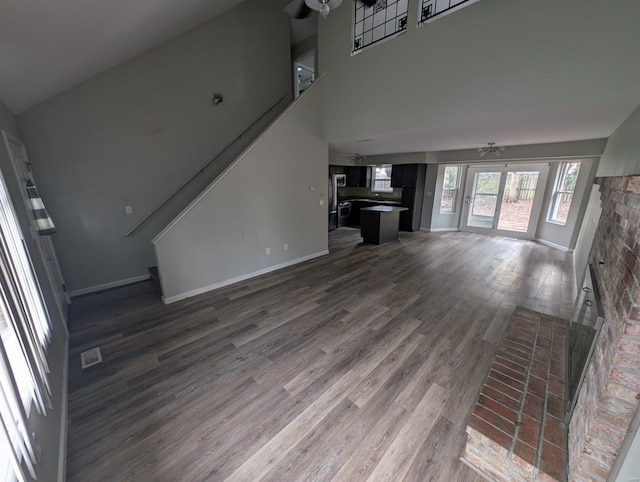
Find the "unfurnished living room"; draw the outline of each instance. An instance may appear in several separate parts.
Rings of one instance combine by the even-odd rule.
[[[539,0],[182,0],[89,2],[13,0],[0,5],[0,389],[0,477],[8,481],[484,481],[640,481],[640,117],[640,4],[634,0]]]

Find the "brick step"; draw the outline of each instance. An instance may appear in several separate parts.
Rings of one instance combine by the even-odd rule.
[[[497,481],[567,481],[567,428],[564,419],[566,409],[565,390],[568,322],[563,320],[522,308],[517,308],[508,323],[502,340],[467,427],[468,438],[463,459],[466,463]]]

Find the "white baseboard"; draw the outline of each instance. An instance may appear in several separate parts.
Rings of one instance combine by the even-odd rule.
[[[433,228],[432,227],[431,232],[452,232],[459,231],[459,229],[457,228]]]
[[[573,249],[545,240],[539,238],[535,238],[534,241],[538,242],[545,245],[549,246],[564,252],[571,253],[573,252]]]
[[[179,301],[210,291],[217,289],[242,281],[275,271],[319,257],[329,254],[328,250],[319,252],[259,270],[245,274],[229,279],[180,294],[162,298],[164,304],[170,304]]]
[[[130,278],[107,283],[79,289],[75,290],[69,292],[69,296],[73,297],[95,292],[117,287],[145,280],[150,278],[150,274],[146,274]]]
[[[65,356],[63,370],[63,382],[61,398],[61,415],[60,428],[59,449],[58,472],[58,482],[65,482],[66,480],[67,443],[68,425],[68,378],[69,356],[69,337],[67,332],[66,336],[65,349]]]

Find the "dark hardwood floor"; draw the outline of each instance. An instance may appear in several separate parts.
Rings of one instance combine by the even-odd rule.
[[[464,448],[466,423],[495,353],[506,322],[516,305],[566,318],[571,310],[573,292],[570,255],[536,243],[467,233],[400,233],[400,241],[378,246],[360,244],[359,230],[343,228],[330,233],[328,256],[164,307],[150,281],[73,299],[70,315],[69,435],[67,476],[70,481],[138,480],[143,481],[257,480],[280,481],[479,481],[483,479],[458,460]],[[79,353],[100,345],[104,363],[81,372]]]

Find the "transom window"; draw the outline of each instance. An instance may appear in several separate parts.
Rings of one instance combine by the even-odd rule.
[[[562,162],[558,170],[550,207],[547,221],[558,224],[565,225],[567,221],[569,211],[571,206],[579,172],[580,173],[581,161],[575,162]]]
[[[378,166],[373,166],[372,169],[373,173],[372,178],[372,183],[371,192],[391,192],[394,190],[391,186],[391,179],[392,165],[380,165]]]
[[[428,22],[469,5],[478,1],[479,0],[420,0],[419,7],[419,19],[418,26]]]
[[[440,207],[440,214],[455,213],[457,197],[458,195],[460,183],[460,166],[446,166],[444,172],[443,186]]]
[[[355,0],[354,5],[355,11],[354,18],[353,41],[353,48],[352,52],[355,53],[372,44],[400,33],[406,30],[407,24],[408,0],[377,0],[372,6],[368,6],[360,0]]]

